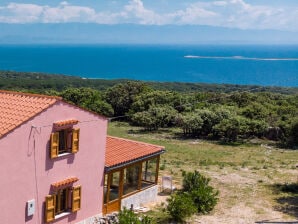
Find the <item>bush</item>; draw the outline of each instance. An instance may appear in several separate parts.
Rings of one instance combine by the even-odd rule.
[[[144,215],[140,217],[132,211],[128,209],[125,208],[119,212],[119,223],[122,224],[153,224],[154,222],[152,218]]]
[[[176,193],[178,194],[173,194],[168,200],[168,204],[167,209],[170,214],[174,220],[182,222],[185,218],[187,218],[193,215],[196,211],[197,210],[193,200],[192,201],[191,195],[185,192]]]
[[[132,224],[140,223],[140,222],[137,215],[132,211],[128,209],[125,208],[119,212],[119,223],[127,224],[131,224],[134,223]]]
[[[174,220],[178,221],[182,221],[186,218],[196,213],[201,213],[206,214],[213,210],[218,201],[218,197],[219,192],[209,185],[210,179],[203,176],[199,172],[195,171],[196,172],[191,172],[187,173],[183,172],[183,188],[175,194],[171,196],[168,200],[168,205],[167,209]]]
[[[189,192],[196,206],[198,214],[199,213],[207,213],[213,210],[213,209],[217,203],[218,199],[217,195],[218,197],[219,192],[213,188],[214,187],[209,186],[210,178],[207,178],[200,174],[200,173],[196,171],[192,173],[191,172],[184,174],[183,183],[183,187],[182,191],[187,192]]]

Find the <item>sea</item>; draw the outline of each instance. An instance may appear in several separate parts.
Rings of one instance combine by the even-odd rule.
[[[203,83],[253,85],[294,87],[298,87],[298,45],[222,45],[117,45],[105,44],[97,45],[45,45],[0,45],[0,70],[9,71],[36,72],[77,76],[90,79],[127,79],[148,81],[169,82],[180,82]]]

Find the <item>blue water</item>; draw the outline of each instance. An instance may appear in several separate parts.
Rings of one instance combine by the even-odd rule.
[[[298,87],[298,46],[193,46],[133,45],[15,45],[2,45],[0,48],[0,70],[24,71],[29,72],[40,72],[71,75],[79,76],[89,78],[96,78],[111,79],[122,78],[151,81],[199,82],[212,83],[246,84],[272,86],[287,86]]]

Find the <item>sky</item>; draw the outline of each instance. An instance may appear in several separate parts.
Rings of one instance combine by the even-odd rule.
[[[116,0],[71,0],[67,1],[53,0],[0,0],[0,23],[17,24],[66,23],[71,23],[75,22],[86,23],[109,24],[121,24],[126,23],[144,25],[177,25],[181,26],[186,25],[202,25],[249,30],[261,30],[298,31],[298,0]]]

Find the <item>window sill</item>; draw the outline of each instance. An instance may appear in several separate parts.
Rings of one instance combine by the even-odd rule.
[[[57,158],[63,157],[74,153],[66,152],[64,153],[58,154]]]
[[[55,220],[66,216],[71,214],[71,212],[63,212],[63,213],[56,215],[55,216]]]

